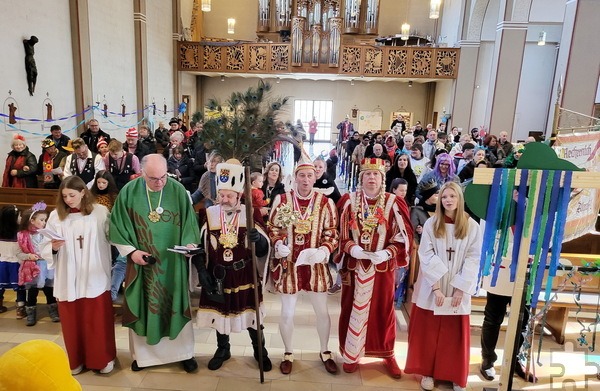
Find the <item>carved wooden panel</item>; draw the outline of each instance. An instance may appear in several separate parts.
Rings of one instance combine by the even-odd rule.
[[[203,46],[203,70],[221,70],[223,67],[223,60],[222,56],[221,47],[217,46]]]
[[[446,49],[437,49],[436,53],[435,62],[435,77],[456,77],[457,73],[458,65],[458,51],[454,49],[450,50]]]
[[[407,74],[408,53],[408,49],[390,49],[388,52],[386,73],[390,76],[403,76]]]
[[[226,69],[230,71],[244,71],[245,63],[245,47],[242,45],[237,45],[231,46],[226,47],[226,56],[227,60],[226,65]]]
[[[360,73],[361,55],[361,48],[357,47],[343,46],[342,49],[342,54],[340,72],[343,73],[352,73],[356,74]]]
[[[366,75],[382,75],[383,71],[383,50],[375,48],[368,48],[365,50],[364,73]]]
[[[200,70],[199,55],[199,46],[195,44],[180,43],[179,50],[179,62],[181,70]]]
[[[268,45],[249,45],[249,49],[248,54],[249,54],[248,69],[250,71],[267,71],[268,49]]]
[[[290,44],[271,44],[271,58],[270,71],[289,71],[290,65]]]
[[[230,72],[241,73],[245,72],[278,74],[284,72],[315,72],[356,76],[383,76],[397,78],[432,78],[445,79],[457,77],[461,49],[453,48],[394,47],[379,47],[352,45],[342,45],[340,49],[340,66],[334,69],[330,63],[326,65],[327,69],[316,67],[307,62],[308,67],[291,67],[292,51],[290,43],[265,43],[241,44],[230,46],[221,46],[203,45],[199,42],[182,41],[178,43],[178,69],[182,71]],[[327,39],[321,45],[321,56],[327,54]],[[331,58],[321,60],[332,60]]]
[[[419,76],[430,76],[432,68],[432,50],[428,50],[414,49],[411,64],[410,75]]]

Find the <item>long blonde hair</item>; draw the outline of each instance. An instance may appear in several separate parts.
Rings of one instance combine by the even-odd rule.
[[[435,212],[434,231],[434,236],[437,238],[442,238],[446,236],[445,221],[445,210],[442,203],[442,197],[445,190],[452,190],[457,194],[458,202],[454,220],[454,235],[456,239],[462,239],[466,237],[468,233],[469,223],[469,216],[464,209],[464,197],[460,186],[454,182],[447,182],[440,189]]]

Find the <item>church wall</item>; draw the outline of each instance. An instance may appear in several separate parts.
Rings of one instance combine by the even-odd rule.
[[[440,80],[436,82],[436,87],[433,111],[438,113],[438,119],[435,128],[441,122],[445,110],[446,114],[452,114],[452,101],[454,93],[454,80]],[[456,126],[466,129],[465,124],[454,124],[451,118],[448,123],[452,126]]]
[[[413,113],[413,124],[417,119],[424,123],[424,112],[426,93],[426,85],[415,82],[410,89],[407,83],[391,82],[386,83],[378,82],[362,82],[357,79],[352,87],[349,81],[330,81],[296,80],[282,79],[278,85],[272,78],[268,81],[273,85],[273,96],[290,96],[286,116],[280,119],[293,121],[293,103],[294,99],[311,100],[333,100],[333,129],[354,107],[364,111],[373,111],[379,106],[383,110],[382,121],[382,129],[389,129],[391,113],[401,108]],[[211,98],[216,98],[223,101],[234,91],[244,91],[250,87],[256,87],[258,79],[227,78],[222,83],[219,77],[202,77],[203,92],[202,101],[204,105]],[[358,120],[352,119],[356,126]]]
[[[180,95],[190,95],[191,99],[189,104],[186,109],[190,116],[190,121],[192,115],[196,112],[197,102],[197,76],[184,72],[180,72]],[[175,106],[177,108],[182,101],[180,96],[178,101]]]
[[[533,0],[531,7],[530,17],[529,18],[530,22],[557,23],[561,23],[564,21],[564,17],[566,4],[566,0]]]
[[[136,111],[137,102],[135,60],[134,24],[133,17],[133,3],[119,0],[106,0],[101,2],[95,1],[89,1],[90,43],[93,97],[101,102],[106,99],[109,111],[121,113],[123,102],[126,106],[127,113]],[[137,124],[137,114],[129,116],[109,115],[108,119],[102,118],[99,112],[93,116],[99,120],[101,128],[111,135],[123,141],[126,129]],[[171,54],[165,53],[166,57]]]
[[[174,64],[172,58],[173,48],[174,42],[172,36],[172,4],[168,1],[161,1],[159,2],[153,2],[147,8],[147,39],[148,57],[147,61],[148,71],[148,95],[150,105],[154,101],[156,105],[158,118],[155,121],[157,126],[161,116],[171,118],[173,113],[168,113],[164,116],[162,111],[165,103],[168,110],[172,110],[178,102],[173,101],[174,92],[173,79]]]
[[[551,95],[552,83],[556,61],[556,50],[555,45],[538,46],[536,41],[526,43],[523,61],[522,70],[517,101],[515,120],[513,129],[513,139],[524,140],[528,135],[529,131],[545,131],[545,127],[548,121],[551,123],[553,119],[548,119],[549,99]],[[491,130],[495,135],[498,131]]]
[[[441,17],[438,21],[439,26],[438,29],[438,35],[442,37],[438,43],[447,45],[449,47],[455,47],[461,38],[460,33],[461,35],[462,4],[462,0],[446,0],[442,2],[443,12],[441,13]]]
[[[0,48],[2,48],[2,60],[0,80],[0,95],[1,113],[8,115],[8,100],[11,96],[16,102],[17,109],[15,116],[36,119],[47,119],[46,97],[51,99],[53,119],[75,114],[75,106],[71,34],[68,0],[57,0],[50,2],[43,2],[32,0],[3,0],[0,15]],[[49,132],[50,125],[57,123],[71,136],[76,132],[72,129],[77,123],[76,118],[49,123],[19,121],[14,125],[25,137],[30,150],[37,156],[41,153],[40,142]],[[38,73],[34,97],[30,96],[27,89],[27,80],[24,62],[25,53],[22,39],[29,39],[34,34],[40,41],[34,46],[36,66]],[[8,118],[0,117],[0,166],[3,170],[6,153],[10,152],[10,141],[15,130],[8,126]]]
[[[478,63],[475,81],[475,87],[473,91],[473,100],[471,117],[471,121],[468,127],[468,129],[485,125],[485,113],[488,102],[487,98],[489,90],[490,76],[492,63],[494,52],[494,42],[481,42],[479,53]]]

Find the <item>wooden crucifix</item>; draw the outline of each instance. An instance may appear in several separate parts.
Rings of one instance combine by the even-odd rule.
[[[78,235],[80,236],[76,239],[79,243],[80,249],[83,249],[83,241],[84,239],[82,235]]]
[[[523,314],[518,311],[511,311],[505,339],[504,350],[498,390],[512,390],[512,379],[514,371],[514,365],[517,336],[520,331]],[[524,224],[521,236],[513,295],[511,301],[511,308],[518,309],[522,307],[526,284],[528,264],[532,245],[532,236],[534,224]],[[572,171],[571,188],[600,188],[600,172]],[[543,211],[537,201],[545,190],[546,183],[542,183],[542,175],[536,175],[533,182],[530,175],[528,186],[537,189],[533,194],[529,193],[527,204],[534,208],[534,216]],[[473,184],[478,185],[488,185],[493,184],[495,169],[490,168],[477,168],[474,173]],[[519,183],[523,170],[517,167],[515,174],[515,184]],[[539,143],[534,143],[533,149],[538,152],[544,148],[551,149]],[[541,164],[549,164],[538,154],[533,154]],[[559,170],[558,165],[553,165],[550,161],[549,170]],[[536,171],[540,172],[544,169],[528,168],[529,173]],[[560,182],[562,187],[565,179],[563,175]],[[550,150],[554,155],[553,159],[559,160],[554,152]],[[483,389],[490,391],[495,388],[487,387]],[[563,236],[557,239],[562,242]]]
[[[452,260],[452,254],[455,253],[455,250],[451,247],[446,250],[446,251],[448,254],[448,262],[451,262]]]

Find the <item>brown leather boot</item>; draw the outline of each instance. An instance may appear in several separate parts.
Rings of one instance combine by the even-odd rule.
[[[26,317],[27,315],[25,306],[24,304],[22,305],[17,305],[16,311],[16,315],[17,319],[22,319]]]

